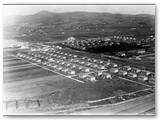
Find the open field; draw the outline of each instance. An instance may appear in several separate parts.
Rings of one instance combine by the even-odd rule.
[[[11,82],[24,80],[41,77],[45,76],[56,75],[55,73],[48,71],[45,70],[41,68],[36,67],[38,68],[31,69],[33,68],[29,69],[26,69],[28,70],[24,69],[21,71],[14,72],[14,71],[7,73],[5,73],[3,77],[4,77],[4,82]]]
[[[106,105],[99,107],[97,107],[97,108],[84,111],[75,112],[73,113],[69,113],[72,115],[137,115],[154,108],[155,106],[155,101],[154,97],[156,97],[152,94],[144,97],[137,98],[133,100],[128,101],[116,104],[117,105]],[[149,114],[152,115],[154,114]]]
[[[9,67],[21,65],[28,64],[28,63],[21,60],[15,60],[17,61],[13,61],[3,62],[3,67]]]
[[[136,91],[140,91],[151,87],[144,84],[140,84],[139,82],[134,82],[129,80],[122,79],[113,73],[109,72],[110,67],[109,66],[105,68],[107,72],[115,76],[111,79],[99,80],[93,83],[89,81],[84,80],[83,79],[84,83],[82,83],[75,81],[80,79],[76,76],[83,71],[76,72],[75,75],[67,76],[57,69],[52,69],[48,66],[40,64],[32,63],[32,61],[25,60],[17,57],[14,61],[12,57],[6,59],[6,62],[4,58],[4,65],[5,63],[3,75],[4,79],[4,98],[10,101],[17,100],[18,104],[20,104],[19,100],[27,99],[31,99],[32,102],[27,101],[27,104],[31,104],[31,106],[37,106],[39,111],[40,103],[36,101],[43,101],[44,106],[46,104],[46,111],[47,109],[51,110],[50,107],[56,105],[60,106],[63,105],[67,105],[71,106],[71,105],[83,103],[84,105],[88,101],[101,101],[94,104],[93,105],[89,104],[89,108],[96,105],[112,104],[124,102],[122,99],[115,97],[118,96],[128,94]],[[70,62],[71,59],[66,59],[67,63],[74,64],[91,69],[92,71],[86,73],[91,73],[98,69],[78,63]],[[59,63],[53,63],[56,65],[65,67],[66,64],[61,65],[62,61]],[[130,96],[126,96],[130,99],[134,99]],[[103,99],[109,99],[109,100],[103,102]],[[63,110],[68,110],[64,106]],[[8,105],[11,106],[9,101]],[[59,60],[56,57],[55,60]],[[118,67],[122,67],[120,64]],[[142,96],[145,94],[147,93],[143,93]],[[33,102],[32,100],[37,99]],[[59,112],[58,109],[55,111]],[[108,98],[113,97],[112,99]],[[138,97],[142,95],[140,94]]]

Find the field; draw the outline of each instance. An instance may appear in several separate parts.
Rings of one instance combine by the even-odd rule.
[[[133,59],[128,59],[128,61],[135,62],[142,64],[146,66],[149,66],[148,65],[152,67],[153,70],[155,67],[155,53],[152,54],[149,54],[138,56],[138,59],[132,58]],[[150,67],[148,67],[148,68],[149,68]]]
[[[125,81],[121,79],[117,78],[115,78],[111,80],[107,80],[100,82],[98,82],[94,84],[90,82],[85,84],[79,83],[76,82],[68,78],[66,78],[58,74],[33,65],[29,65],[27,68],[26,62],[25,62],[21,60],[16,60],[18,61],[10,61],[4,62],[7,66],[9,63],[9,68],[5,71],[3,76],[4,78],[4,84],[5,88],[8,88],[4,91],[9,92],[15,92],[11,94],[18,95],[26,95],[22,97],[24,97],[28,95],[31,96],[38,96],[44,94],[42,93],[47,93],[46,91],[50,92],[57,91],[62,91],[62,95],[59,99],[63,100],[64,99],[68,99],[73,102],[85,101],[92,100],[100,99],[110,97],[116,95],[116,92],[120,91],[123,93],[127,93],[147,88],[145,86],[139,85],[135,83]],[[12,66],[13,63],[17,65],[20,67],[18,67],[13,69]],[[19,66],[20,65],[25,65],[24,67]],[[4,65],[4,71],[6,67]],[[22,63],[23,64],[18,64],[18,63]],[[69,95],[70,97],[67,96]]]
[[[49,109],[49,111],[53,109],[51,107],[55,106],[64,107],[62,108],[55,109],[55,111],[62,110],[62,109],[66,110],[68,109],[64,105],[70,106],[74,106],[73,108],[76,109],[76,105],[79,104],[81,108],[84,105],[91,106],[107,104],[114,104],[118,102],[122,102],[123,101],[115,96],[123,95],[137,91],[138,91],[150,88],[142,84],[139,84],[135,82],[127,81],[118,77],[113,77],[113,79],[106,79],[97,81],[93,83],[89,81],[82,83],[75,81],[78,80],[77,76],[71,77],[70,78],[64,75],[59,74],[59,72],[52,70],[48,67],[41,65],[36,65],[23,60],[24,59],[20,59],[13,57],[8,56],[4,56],[3,63],[4,61],[3,74],[3,81],[4,99],[11,102],[5,102],[7,109],[14,108],[17,110],[20,108],[21,102],[25,101],[25,106],[27,107],[29,103],[30,108],[34,108],[35,111],[43,112]],[[92,101],[97,101],[101,101],[91,104],[87,104],[87,102]],[[16,105],[19,104],[18,109],[14,107],[10,107]],[[107,101],[103,101],[103,99],[108,99]],[[38,107],[37,111],[35,109]],[[15,100],[17,101],[15,104]],[[68,108],[71,109],[73,107]],[[132,97],[129,98],[132,99]]]

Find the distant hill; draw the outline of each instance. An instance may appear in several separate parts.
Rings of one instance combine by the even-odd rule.
[[[61,36],[65,38],[69,36],[78,36],[76,37],[82,36],[93,37],[113,35],[130,34],[142,34],[147,32],[148,33],[154,33],[155,25],[155,17],[154,15],[144,14],[133,15],[123,14],[100,13],[90,12],[78,12],[80,11],[75,12],[57,13],[45,11],[42,11],[35,14],[23,16],[8,16],[4,17],[4,26],[12,26],[14,25],[26,27],[29,29],[33,29],[37,31],[36,29],[40,29],[44,27],[46,28],[42,30],[45,34],[42,34],[46,37],[46,34],[51,38],[56,38],[57,36]],[[25,34],[27,34],[26,32],[25,30]],[[51,36],[49,35],[52,34]]]
[[[9,17],[8,17],[10,22],[11,18],[12,17],[14,17],[16,19],[13,24],[21,24],[26,23],[26,22],[31,24],[36,23],[41,23],[44,25],[50,24],[54,24],[61,20],[62,24],[69,22],[73,22],[75,21],[80,23],[85,21],[91,23],[94,21],[101,23],[101,22],[105,22],[116,25],[118,23],[116,22],[121,22],[124,24],[129,22],[135,24],[141,23],[145,23],[150,25],[154,25],[155,21],[155,17],[154,15],[144,14],[133,15],[121,14],[102,13],[86,12],[73,12],[59,13],[55,13],[46,11],[42,11],[37,13],[36,14],[23,16],[11,16]],[[7,19],[6,21],[8,21]]]

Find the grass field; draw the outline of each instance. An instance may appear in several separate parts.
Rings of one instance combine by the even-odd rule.
[[[94,83],[90,83],[83,85],[76,86],[72,89],[70,94],[72,94],[72,98],[70,98],[74,101],[83,100],[81,101],[92,100],[106,98],[108,97],[115,96],[122,94],[128,93],[140,90],[147,88],[148,87],[146,87],[142,85],[131,82],[116,78],[115,78],[110,80],[110,79],[103,81],[100,82],[100,81],[93,84]]]
[[[7,83],[4,84],[4,90],[6,94],[6,96],[10,96],[25,97],[30,97],[39,96],[45,94],[51,93],[55,91],[62,91],[71,87],[72,87],[73,84],[79,84],[79,83],[72,80],[68,78],[58,75],[52,75],[48,76],[45,76],[37,78],[22,80],[17,82]]]
[[[4,82],[11,82],[16,81],[27,80],[28,78],[28,80],[33,78],[37,78],[45,76],[56,75],[56,73],[51,72],[38,67],[33,69],[32,68],[30,69],[27,68],[27,70],[25,69],[21,70],[23,71],[15,72],[10,72],[9,74],[7,73],[4,74],[3,79],[4,77]]]
[[[8,67],[10,68],[5,68],[3,69],[3,73],[6,74],[17,72],[23,71],[24,70],[28,70],[37,68],[37,66],[33,65],[28,65],[21,67],[12,68]]]
[[[21,65],[29,64],[30,63],[20,60],[15,61],[3,62],[3,67],[9,67]]]
[[[120,79],[116,77],[112,79],[98,80],[98,81],[94,83],[90,82],[80,83],[76,81],[71,78],[68,78],[58,74],[36,66],[30,64],[26,67],[27,65],[20,67],[22,66],[18,66],[16,67],[18,68],[14,69],[10,65],[14,64],[18,64],[21,61],[22,65],[28,63],[20,60],[12,61],[11,63],[7,62],[6,61],[7,68],[5,67],[3,68],[7,69],[3,74],[3,83],[4,97],[14,99],[29,98],[36,97],[40,99],[45,99],[49,104],[54,105],[52,104],[63,105],[68,105],[80,103],[86,103],[86,101],[90,101],[94,100],[103,99],[110,97],[119,95],[145,89],[148,87],[138,84]],[[115,101],[109,101],[111,103]],[[48,95],[48,97],[45,96]],[[10,70],[8,69],[11,68]]]
[[[3,59],[4,64],[5,63],[15,61],[20,60],[16,58],[10,58],[8,59]]]

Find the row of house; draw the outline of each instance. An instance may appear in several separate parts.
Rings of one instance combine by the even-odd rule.
[[[149,80],[151,79],[152,83],[154,81],[154,77],[155,77],[153,73],[149,71],[141,70],[137,68],[133,68],[129,66],[127,66],[119,67],[119,65],[115,63],[113,63],[109,61],[103,61],[86,57],[83,57],[76,55],[56,50],[49,49],[46,51],[33,52],[25,53],[18,53],[17,55],[20,57],[27,58],[25,59],[31,60],[35,62],[40,63],[49,67],[72,75],[76,74],[76,72],[77,70],[83,73],[87,73],[93,70],[90,68],[94,68],[95,70],[99,69],[103,70],[107,69],[108,70],[112,73],[115,73],[120,75],[127,76],[131,78],[137,78],[140,80],[144,81]],[[95,79],[91,75],[87,78],[89,79]],[[100,72],[96,74],[98,75],[98,76],[102,74]],[[105,77],[104,73],[102,77],[102,78]],[[42,59],[45,59],[45,61],[42,61]],[[108,77],[110,76],[106,75],[108,79]],[[88,67],[85,67],[86,66]]]
[[[34,56],[30,56],[26,54],[21,53],[17,53],[17,56],[23,58],[30,60],[34,62],[41,63],[41,59],[33,57]]]
[[[132,68],[129,66],[125,66],[119,69],[117,68],[112,68],[111,67],[110,72],[114,73],[118,73],[120,75],[127,76],[131,78],[137,78],[138,80],[145,81],[149,80],[149,81],[153,83],[154,80],[155,82],[154,78],[155,80],[155,76],[154,73],[153,73],[149,71],[141,70],[136,68]]]
[[[74,40],[70,40],[66,41],[63,43],[62,42],[63,45],[78,49],[84,50],[88,48],[94,48],[106,46],[118,45],[121,44],[117,41],[113,41],[100,39],[88,39],[84,40],[78,39],[79,40],[75,39]]]
[[[99,77],[98,79],[99,76],[101,80],[104,79],[111,79],[112,77],[112,75],[108,73],[101,71],[97,71],[95,72],[90,74],[86,73],[81,73],[77,76],[79,76],[79,78],[84,79],[84,80],[93,82],[98,81]]]
[[[121,42],[130,43],[143,44],[148,44],[150,42],[154,42],[155,41],[155,37],[152,35],[145,38],[143,37],[139,38],[130,36],[114,36],[110,37],[111,41],[113,39],[114,40],[123,41]]]

